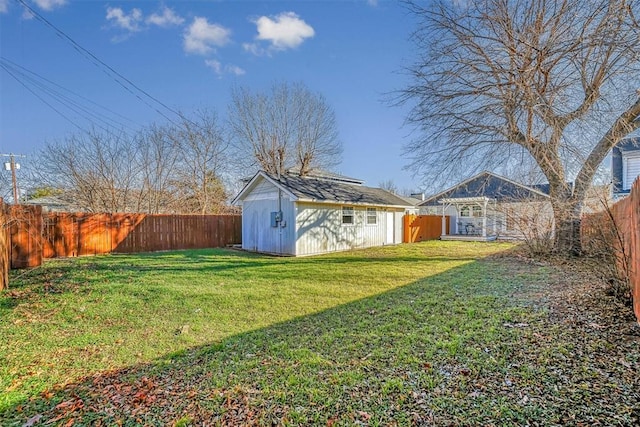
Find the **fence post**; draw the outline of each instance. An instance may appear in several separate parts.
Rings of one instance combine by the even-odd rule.
[[[8,236],[8,217],[3,200],[0,197],[0,291],[9,287],[9,278],[8,274],[10,269],[9,262],[9,252],[10,248]]]

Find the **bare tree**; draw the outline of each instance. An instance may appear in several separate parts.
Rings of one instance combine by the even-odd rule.
[[[640,127],[640,99],[637,92],[638,84],[640,33],[638,22],[639,2],[635,0],[437,0],[423,7],[415,1],[405,2],[419,23],[413,37],[420,56],[409,70],[413,82],[400,93],[400,102],[414,103],[407,121],[419,127],[421,136],[405,147],[412,160],[411,167],[418,171],[431,170],[441,174],[446,171],[500,166],[514,162],[524,164],[533,159],[548,181],[555,220],[555,244],[558,251],[576,253],[580,251],[580,217],[583,201],[598,167],[612,147],[624,137]],[[569,184],[570,176],[575,176],[573,185]]]
[[[106,133],[77,134],[61,142],[47,144],[38,156],[38,185],[63,190],[62,195],[80,209],[95,212],[193,213],[204,214],[219,213],[225,210],[227,199],[226,191],[221,178],[228,169],[227,142],[215,114],[202,111],[189,118],[183,115],[179,123],[161,126],[153,125],[134,136]]]
[[[183,118],[179,126],[171,128],[170,137],[180,148],[180,161],[174,176],[174,184],[179,193],[183,212],[196,212],[202,214],[216,214],[221,213],[225,210],[227,199],[226,192],[222,180],[222,176],[228,169],[229,159],[227,151],[228,144],[224,136],[224,130],[219,122],[216,114],[206,111],[198,111],[193,119]]]
[[[137,147],[129,142],[126,136],[119,134],[90,132],[92,133],[74,135],[62,142],[46,144],[38,158],[38,168],[41,183],[52,187],[65,189],[67,197],[75,204],[93,212],[111,212],[136,211],[139,188],[137,184],[138,172],[136,161]]]
[[[389,180],[382,181],[378,184],[379,188],[383,189],[394,194],[399,194],[399,190],[397,185],[396,184],[392,179],[387,179]]]
[[[342,149],[338,136],[337,125],[334,113],[322,95],[313,93],[302,84],[275,84],[268,93],[252,92],[245,88],[235,88],[232,92],[232,102],[230,106],[229,117],[230,129],[237,159],[241,160],[243,169],[260,168],[272,174],[282,173],[285,169],[295,167],[304,175],[314,168],[324,168],[329,169],[339,163]]]
[[[180,142],[171,137],[172,132],[170,127],[153,125],[141,133],[137,142],[139,146],[139,156],[137,160],[140,165],[141,175],[140,190],[140,200],[141,204],[139,212],[156,213],[174,213],[180,205],[179,197],[173,185],[175,178],[175,172],[181,159]]]

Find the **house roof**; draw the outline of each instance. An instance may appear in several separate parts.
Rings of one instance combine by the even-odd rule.
[[[321,203],[344,204],[399,207],[411,207],[409,203],[403,199],[385,190],[361,185],[362,181],[337,175],[323,176],[316,174],[301,176],[296,173],[287,173],[278,177],[260,170],[236,197],[232,203],[236,203],[243,200],[261,180],[267,180],[288,194],[294,200]]]
[[[435,206],[440,205],[440,199],[456,199],[485,197],[502,201],[512,201],[544,198],[548,198],[548,185],[532,186],[527,186],[516,182],[488,171],[483,172],[460,183],[446,190],[429,197],[418,206]]]
[[[322,179],[346,183],[351,183],[357,185],[361,185],[365,182],[363,180],[338,174],[332,172],[321,170],[315,169],[304,175],[309,177]],[[295,176],[300,176],[299,168],[291,168],[286,170],[286,175]]]
[[[413,197],[399,196],[400,197],[407,203],[410,205],[415,207],[416,206],[423,202],[423,199],[421,199]]]
[[[71,203],[69,201],[57,196],[45,196],[41,197],[24,201],[23,204],[30,205],[42,206],[44,210],[55,211],[77,211],[78,209]]]

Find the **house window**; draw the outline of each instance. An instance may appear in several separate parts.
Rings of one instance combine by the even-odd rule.
[[[342,224],[345,225],[350,225],[354,224],[354,208],[352,207],[342,207]]]
[[[376,225],[377,223],[377,212],[376,208],[367,208],[366,215],[366,224],[369,225]]]
[[[623,190],[630,190],[632,185],[634,181],[640,174],[640,156],[636,153],[629,154],[625,153],[623,155]]]
[[[460,210],[460,216],[463,217],[482,217],[482,207],[478,205],[464,205]]]
[[[474,205],[466,205],[461,208],[460,209],[460,216],[481,218],[482,216],[482,206]]]

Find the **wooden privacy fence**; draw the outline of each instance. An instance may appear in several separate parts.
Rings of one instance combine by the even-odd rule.
[[[582,225],[581,229],[583,245],[588,252],[590,245],[598,244],[598,242],[604,240],[609,249],[613,247],[617,265],[617,271],[628,281],[631,288],[636,318],[640,321],[640,179],[636,179],[629,196],[612,205],[608,211],[585,215],[582,220]]]
[[[6,212],[6,206],[0,197],[0,225],[1,223],[0,232],[0,291],[7,288],[9,283],[8,275],[10,267],[9,261],[10,243],[8,235],[7,225],[8,221],[7,220],[8,216]]]
[[[241,242],[241,215],[161,215],[139,214],[42,213],[31,207],[18,206],[24,210],[11,228],[11,268],[33,267],[41,264],[43,258],[66,257],[112,253],[127,253],[220,247]]]
[[[43,219],[41,206],[9,205],[5,210],[7,216],[6,221],[9,237],[9,251],[8,256],[11,268],[27,268],[36,267],[42,264],[43,259],[42,244],[42,227]]]
[[[442,231],[442,216],[434,215],[405,215],[403,225],[403,243],[411,243],[429,240],[434,240],[440,238]],[[446,230],[449,230],[450,221],[450,217],[446,215]]]

